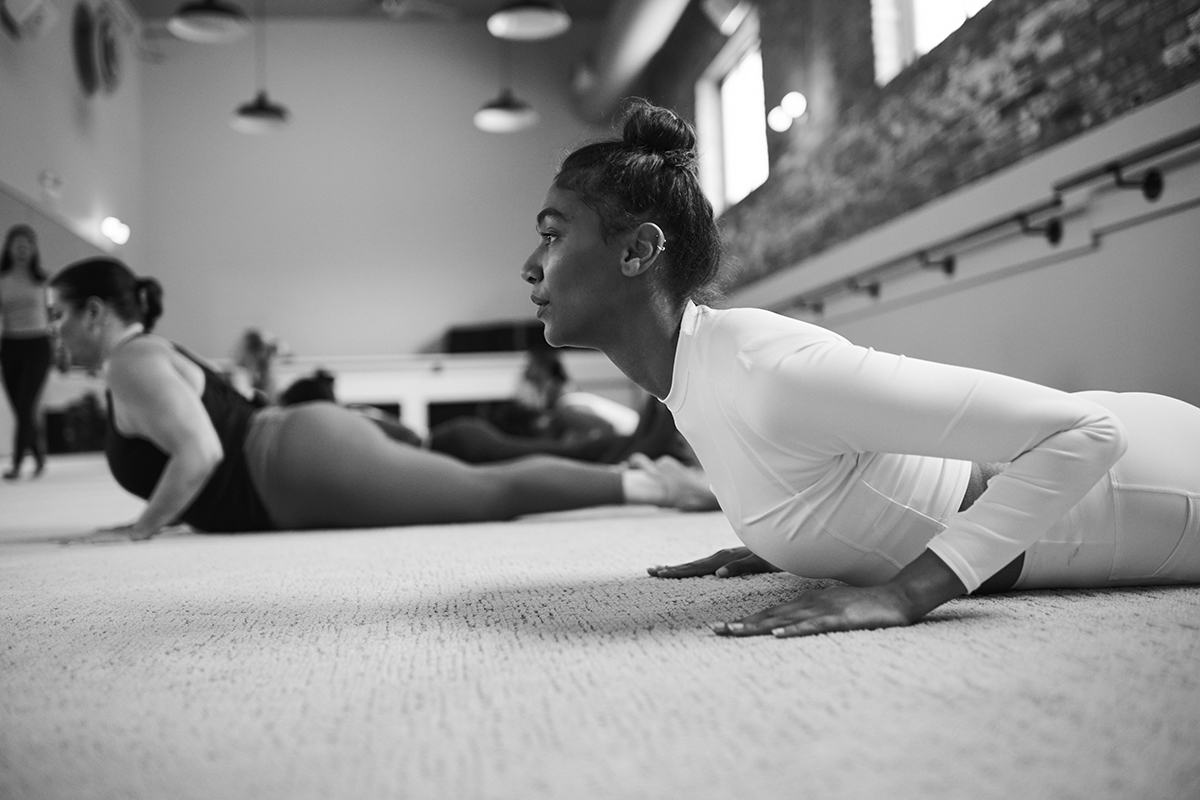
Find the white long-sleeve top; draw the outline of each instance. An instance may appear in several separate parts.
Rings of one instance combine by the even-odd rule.
[[[887,581],[928,546],[973,590],[1041,537],[1102,478],[1125,450],[1125,430],[1109,410],[1077,396],[1006,376],[893,355],[858,346],[823,328],[758,309],[717,310],[689,303],[683,318],[670,392],[664,400],[704,468],[722,508],[740,538],[754,552],[784,570],[808,577],[830,577],[861,586]],[[956,513],[966,490],[972,462],[1011,462],[966,512]]]

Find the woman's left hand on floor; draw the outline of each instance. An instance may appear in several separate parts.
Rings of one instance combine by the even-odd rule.
[[[871,629],[909,625],[914,621],[896,599],[895,594],[882,587],[834,587],[803,592],[796,600],[781,604],[732,622],[714,623],[711,627],[716,634],[727,636],[750,636],[770,634],[780,638],[840,631]]]
[[[83,534],[67,537],[60,540],[60,544],[83,544],[128,541],[145,541],[160,533],[163,529],[150,530],[140,527],[135,523],[126,524],[102,528]]]
[[[736,547],[723,549],[707,557],[677,565],[648,567],[647,571],[651,576],[661,578],[686,578],[711,575],[721,578],[780,571],[779,569],[755,554],[746,547]]]

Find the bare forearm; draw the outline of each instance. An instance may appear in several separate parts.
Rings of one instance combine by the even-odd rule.
[[[960,579],[934,552],[928,550],[886,583],[867,587],[842,586],[804,592],[794,600],[777,605],[735,621],[713,624],[713,630],[720,635],[752,636],[770,633],[778,637],[801,636],[841,631],[894,627],[912,624],[943,603],[965,593],[965,587]]]
[[[170,458],[146,507],[135,524],[136,528],[148,535],[152,535],[162,528],[175,522],[196,498],[219,463],[199,456],[181,455]]]
[[[913,622],[919,620],[935,608],[952,599],[966,593],[966,587],[949,566],[931,550],[925,550],[918,558],[906,566],[892,579],[880,587],[892,595],[902,612]]]

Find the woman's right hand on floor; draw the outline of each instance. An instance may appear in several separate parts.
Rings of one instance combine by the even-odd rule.
[[[66,545],[121,542],[134,541],[146,541],[166,532],[176,532],[187,529],[185,525],[169,525],[162,528],[151,530],[134,523],[99,528],[86,533],[63,537],[57,540],[59,544]]]
[[[652,577],[667,578],[684,578],[708,575],[714,575],[721,578],[742,575],[778,572],[778,568],[751,552],[748,547],[725,548],[708,557],[678,565],[649,567],[647,571]]]

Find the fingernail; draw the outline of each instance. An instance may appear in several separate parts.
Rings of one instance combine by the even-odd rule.
[[[714,574],[718,577],[724,578],[729,576],[729,572],[726,567],[722,567],[717,570]]]
[[[730,623],[726,623],[726,628],[733,632],[740,632],[746,627],[745,624],[738,622],[734,622]]]
[[[726,624],[721,622],[717,622],[715,623],[710,623],[709,626],[711,630],[715,633],[721,634],[726,632]]]
[[[786,627],[778,627],[771,630],[772,635],[779,637],[786,634]]]

